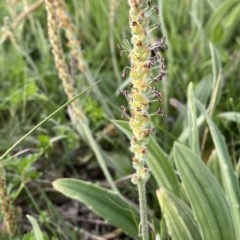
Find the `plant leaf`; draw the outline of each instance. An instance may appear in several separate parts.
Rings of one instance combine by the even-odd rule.
[[[234,224],[237,237],[237,239],[240,239],[240,214],[239,210],[240,200],[240,195],[238,183],[233,167],[231,161],[230,155],[229,155],[225,141],[221,133],[215,124],[208,115],[200,103],[197,100],[197,104],[199,108],[204,114],[206,118],[212,138],[217,152],[223,181],[224,190],[226,194],[228,202],[229,202],[231,212],[233,219]]]
[[[217,151],[214,149],[209,157],[207,164],[209,169],[210,169],[213,174],[218,181],[221,186],[223,187],[223,182],[222,178],[221,171],[219,163],[218,154],[217,156]]]
[[[213,10],[211,15],[206,24],[205,28],[206,32],[211,40],[219,44],[223,44],[223,43],[227,42],[232,35],[237,26],[235,25],[239,23],[239,2],[237,1],[223,1]],[[233,23],[235,23],[230,25],[231,21]],[[219,29],[221,29],[220,34],[219,33]],[[235,20],[234,22],[232,21]]]
[[[35,218],[30,215],[27,215],[27,217],[31,224],[33,228],[33,230],[35,237],[36,240],[44,240],[44,238],[41,230]]]
[[[52,183],[54,188],[63,194],[71,198],[79,201],[85,204],[93,211],[102,217],[110,223],[122,229],[130,235],[136,239],[139,239],[138,235],[138,231],[139,213],[135,206],[119,195],[112,191],[103,188],[95,184],[90,183],[75,179],[57,179]]]
[[[193,152],[199,156],[200,156],[199,142],[199,138],[198,133],[197,123],[196,118],[197,120],[196,114],[196,110],[194,101],[193,84],[191,83],[189,83],[187,94],[188,100],[188,117],[189,135],[189,145]]]
[[[167,224],[167,227],[173,240],[202,240],[197,223],[191,210],[182,200],[166,189],[164,188],[159,188],[161,189],[157,191],[157,196],[165,219]]]
[[[230,239],[232,240],[236,240],[235,232],[233,222],[231,215],[229,206],[226,199],[223,191],[219,184],[207,167],[198,156],[189,149],[183,145],[175,142],[174,147],[174,155],[176,163],[177,169],[179,170],[180,176],[191,204],[195,216],[199,224],[201,231],[202,236],[204,240],[211,240],[215,239],[222,240]]]
[[[217,115],[220,116],[218,117],[225,119],[229,121],[231,121],[235,122],[239,124],[240,122],[240,113],[238,112],[224,112]]]

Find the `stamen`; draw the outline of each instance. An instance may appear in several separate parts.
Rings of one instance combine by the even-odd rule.
[[[128,118],[130,118],[129,114],[127,112],[127,108],[126,107],[122,105],[121,107],[122,113],[121,117],[124,118],[130,119]]]
[[[127,67],[124,68],[122,73],[122,77],[125,78],[126,78],[126,69],[130,69],[131,71],[131,68],[127,66]]]
[[[156,114],[163,116],[165,115],[165,110],[160,108],[158,108],[156,112]]]
[[[149,5],[147,6],[151,6],[152,4],[152,0],[149,0],[147,4]]]
[[[146,14],[147,18],[148,17],[155,12],[158,14],[159,14],[159,11],[158,7],[154,6],[150,8],[150,9]]]
[[[147,34],[149,34],[153,31],[157,29],[160,29],[160,23],[158,23],[153,25],[148,29]]]
[[[124,45],[117,44],[117,47],[120,51],[120,55],[122,56],[124,52],[131,52],[132,48],[128,40],[126,38],[124,41]]]
[[[156,76],[153,80],[157,82],[163,81],[162,80],[166,75],[166,73],[164,72],[162,72]]]
[[[163,50],[167,50],[168,48],[165,42],[166,41],[166,37],[164,36],[162,37],[161,37],[159,41],[158,41],[154,44],[151,46],[150,47],[151,50],[154,51],[158,52],[159,51]]]

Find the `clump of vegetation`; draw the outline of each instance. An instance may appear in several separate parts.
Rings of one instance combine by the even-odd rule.
[[[0,207],[0,239],[144,239],[202,240],[215,239],[240,240],[239,146],[240,103],[239,98],[239,50],[240,38],[239,25],[240,3],[234,0],[212,1],[137,0],[119,1],[115,0],[101,1],[88,0],[78,1],[51,0],[27,1],[5,0],[0,5],[1,34],[0,39],[0,82],[1,86],[0,113]]]

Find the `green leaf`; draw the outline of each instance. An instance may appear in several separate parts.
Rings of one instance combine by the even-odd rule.
[[[91,210],[95,212],[106,220],[110,223],[122,229],[130,235],[136,239],[139,239],[138,235],[138,231],[139,213],[135,206],[119,195],[112,191],[103,188],[95,184],[90,183],[75,179],[58,179],[53,182],[53,187],[60,192],[65,195],[71,198],[82,202],[88,206]]]
[[[212,82],[212,77],[209,75],[205,75],[201,80],[196,83],[194,83],[195,88],[194,91],[195,98],[199,100],[203,105],[205,105],[209,102],[210,94],[211,96]]]
[[[240,195],[238,182],[232,165],[230,156],[224,139],[221,133],[215,124],[208,115],[202,106],[201,103],[197,102],[197,104],[199,108],[204,114],[206,118],[212,138],[217,152],[223,181],[224,190],[227,196],[227,200],[228,200],[230,206],[230,210],[232,215],[236,233],[237,237],[237,239],[240,239],[240,214],[239,210],[240,202]]]
[[[178,138],[178,141],[184,143],[188,140],[189,136],[189,127],[185,128],[184,128],[181,134]],[[197,119],[196,121],[198,129],[200,127],[201,127],[204,122],[204,116],[200,115]]]
[[[224,25],[224,27],[226,30],[224,38],[223,44],[225,44],[232,40],[232,38],[236,32],[237,29],[238,31],[240,20],[239,16],[240,14],[240,2],[238,1],[236,1],[236,4],[226,16],[223,21]]]
[[[35,237],[36,240],[44,240],[44,238],[40,228],[35,218],[30,215],[27,215],[27,217],[31,224],[33,228],[33,230]]]
[[[180,195],[180,191],[178,181],[175,174],[173,166],[169,163],[168,156],[158,144],[153,137],[150,137],[150,140],[148,144],[149,155],[147,163],[153,175],[159,186],[162,186],[170,190],[176,194],[176,195]],[[124,121],[116,120],[112,120],[113,123],[123,132],[130,138],[131,138],[132,134],[129,127],[128,122]]]
[[[157,196],[165,219],[167,224],[167,227],[171,236],[173,240],[200,240],[202,239],[199,231],[198,225],[191,210],[182,200],[166,189],[164,188],[159,188],[161,189],[157,191]]]
[[[222,44],[227,41],[231,37],[234,30],[235,29],[236,31],[236,25],[239,21],[239,2],[237,1],[222,1],[212,13],[206,24],[205,28],[207,33],[212,41]],[[220,36],[219,32],[221,32]]]
[[[215,177],[218,181],[221,186],[223,187],[223,182],[221,172],[219,161],[217,153],[218,152],[214,149],[209,157],[207,164],[209,168]]]
[[[189,83],[187,94],[188,100],[188,118],[189,134],[189,145],[191,149],[192,149],[194,153],[200,156],[199,142],[199,138],[198,133],[197,123],[196,118],[197,120],[196,114],[196,110],[194,101],[193,84],[191,83]]]
[[[212,114],[214,110],[218,103],[219,103],[220,99],[222,84],[222,79],[223,79],[221,71],[221,62],[219,54],[216,47],[215,47],[211,42],[209,46],[210,47],[212,66],[212,71],[213,75],[212,79],[212,91],[210,101],[210,103],[208,107],[210,111],[211,115]]]
[[[35,240],[36,239],[34,234],[35,233],[32,232],[24,234],[21,238],[23,240]],[[15,238],[14,240],[16,240]]]
[[[229,206],[223,191],[215,178],[200,158],[189,149],[183,145],[175,142],[174,147],[174,155],[176,163],[177,168],[189,199],[195,216],[198,222],[201,232],[202,236],[204,240],[211,240],[215,239],[220,240],[237,240],[235,233],[233,222],[231,215]]]
[[[225,119],[229,121],[234,121],[232,122],[240,123],[240,113],[238,112],[225,112],[218,114],[219,117]]]

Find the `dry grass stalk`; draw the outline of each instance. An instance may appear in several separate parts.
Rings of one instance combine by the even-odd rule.
[[[74,85],[73,80],[69,72],[68,67],[66,63],[62,46],[60,39],[59,33],[56,5],[56,1],[54,0],[45,0],[45,4],[47,12],[48,18],[48,33],[50,42],[52,47],[52,51],[54,56],[55,64],[58,71],[59,76],[62,81],[64,89],[67,95],[68,99],[72,99],[76,94],[75,88]],[[84,115],[81,110],[79,101],[77,99],[71,103],[71,115],[73,118],[78,119],[82,121],[86,121],[86,119]]]
[[[11,32],[18,27],[20,23],[24,20],[30,15],[38,9],[44,2],[44,0],[39,0],[30,6],[23,12],[19,14],[11,24],[9,30],[11,31],[4,31],[4,33],[2,37],[2,41],[4,41],[9,37],[11,37]],[[13,5],[12,3],[11,5]],[[12,7],[11,8],[12,10]]]
[[[83,55],[81,49],[81,42],[76,38],[75,34],[76,30],[75,31],[75,26],[67,14],[66,11],[67,8],[65,2],[62,0],[56,0],[55,2],[56,16],[58,20],[59,27],[63,29],[66,33],[66,37],[68,41],[68,46],[71,50],[70,55],[77,61],[79,70],[84,73],[86,71],[87,65],[83,57]]]
[[[6,227],[6,231],[10,236],[14,236],[16,234],[17,228],[15,212],[9,195],[8,194],[6,185],[6,181],[5,176],[4,169],[1,165],[0,168],[0,204],[1,210],[4,216],[4,224]]]
[[[80,71],[85,77],[89,84],[91,85],[95,83],[94,78],[91,73],[88,67],[88,65],[84,58],[81,48],[81,43],[77,38],[75,34],[76,32],[75,26],[71,19],[67,14],[67,7],[64,0],[55,0],[53,2],[56,12],[55,11],[58,27],[64,30],[66,34],[66,37],[68,41],[68,47],[71,49],[70,54],[72,58],[73,59],[77,62],[78,68]],[[93,91],[96,97],[101,104],[104,110],[108,115],[108,116],[112,118],[113,116],[110,109],[109,108],[104,100],[103,101],[104,97],[97,87],[93,87]]]

